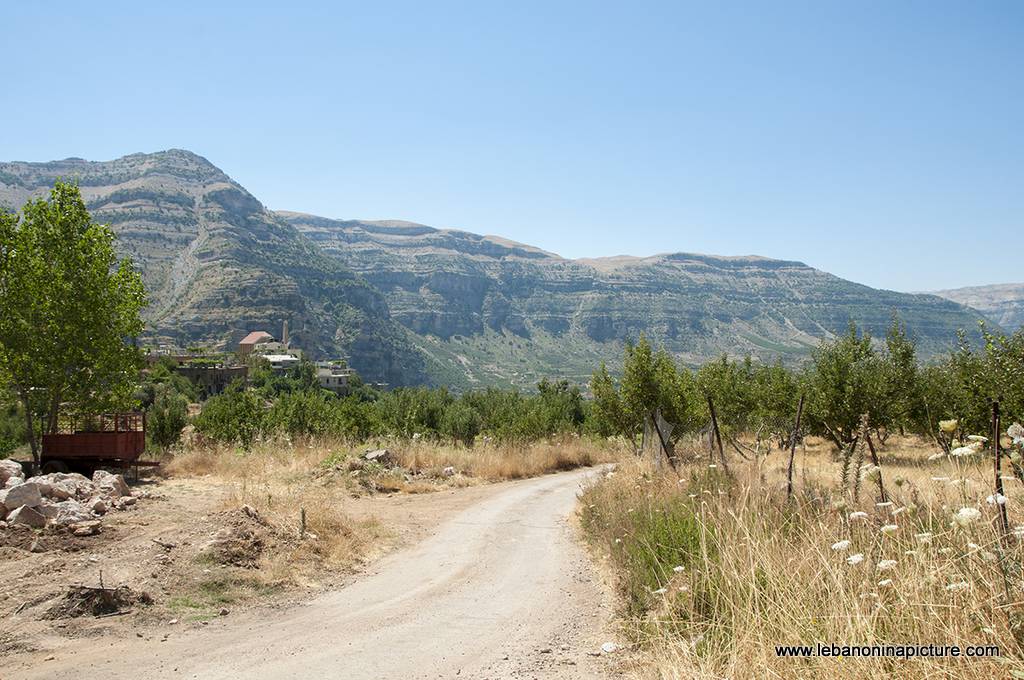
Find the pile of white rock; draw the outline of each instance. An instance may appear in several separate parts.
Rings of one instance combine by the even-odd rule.
[[[79,536],[98,532],[99,523],[98,519],[112,509],[123,509],[135,504],[137,500],[121,475],[99,470],[94,473],[92,480],[78,473],[52,473],[26,479],[20,464],[9,460],[0,460],[0,528],[17,525],[41,528],[51,525],[67,527]]]

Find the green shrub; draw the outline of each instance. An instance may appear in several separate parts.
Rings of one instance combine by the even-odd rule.
[[[195,420],[196,431],[213,440],[226,443],[237,443],[248,448],[264,430],[265,420],[265,408],[263,399],[253,391],[245,389],[243,384],[236,381],[222,393],[209,399]]]
[[[169,385],[161,385],[156,389],[154,400],[147,412],[147,431],[150,441],[158,447],[165,448],[172,446],[179,440],[181,432],[187,423],[188,398],[178,392]]]
[[[482,419],[475,409],[463,402],[456,402],[447,406],[442,416],[440,427],[441,434],[454,442],[460,442],[467,446],[472,446],[476,437],[480,433]]]

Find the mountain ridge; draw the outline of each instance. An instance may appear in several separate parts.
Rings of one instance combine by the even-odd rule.
[[[134,154],[110,161],[61,160],[46,163],[0,162],[0,203],[19,208],[28,198],[44,195],[58,176],[77,181],[96,220],[109,223],[119,235],[118,249],[138,262],[153,300],[146,317],[155,334],[181,342],[208,341],[225,348],[254,327],[274,329],[287,317],[297,343],[315,356],[347,356],[366,377],[395,384],[442,383],[458,389],[487,385],[530,386],[542,377],[557,376],[582,381],[601,360],[617,361],[623,345],[643,333],[691,366],[725,352],[735,356],[748,353],[766,361],[801,361],[821,339],[843,331],[851,318],[877,337],[885,333],[893,311],[899,312],[927,355],[951,346],[957,328],[975,329],[979,313],[939,297],[878,290],[837,277],[794,260],[686,253],[570,259],[515,240],[399,220],[338,220],[292,211],[271,211],[206,158],[180,148],[152,154]]]
[[[1010,331],[1024,327],[1024,283],[1006,283],[966,287],[936,291],[931,293],[978,310],[996,324]]]
[[[45,195],[58,177],[77,182],[95,220],[110,224],[118,236],[118,253],[132,257],[141,271],[152,302],[143,314],[156,337],[185,345],[199,340],[227,348],[254,327],[276,330],[284,319],[289,319],[293,337],[311,353],[344,354],[370,379],[396,383],[421,381],[425,378],[416,366],[418,357],[404,330],[391,322],[385,300],[377,291],[334,259],[325,256],[300,233],[265,209],[260,202],[208,160],[187,150],[174,149],[154,154],[134,154],[110,161],[63,160],[46,163],[0,163],[0,203],[21,207],[28,199]]]

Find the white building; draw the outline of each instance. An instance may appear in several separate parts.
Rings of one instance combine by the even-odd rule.
[[[328,362],[317,362],[316,367],[317,376],[319,383],[322,388],[330,390],[340,395],[347,394],[349,390],[349,379],[355,375],[355,371],[340,363]]]
[[[286,370],[294,367],[298,365],[300,361],[299,357],[288,354],[265,354],[261,356],[269,363],[271,368],[275,370]]]

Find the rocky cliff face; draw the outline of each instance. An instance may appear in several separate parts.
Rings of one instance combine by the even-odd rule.
[[[89,162],[74,158],[50,163],[0,163],[0,203],[18,209],[28,199],[45,195],[58,177],[77,182],[95,220],[110,224],[118,234],[118,250],[132,258],[142,271],[150,298],[146,321],[155,334],[182,344],[203,340],[228,348],[250,330],[263,329],[276,333],[287,318],[295,344],[318,356],[346,355],[370,379],[399,383],[423,381],[421,357],[409,343],[405,329],[391,321],[387,303],[379,291],[318,248],[204,158],[187,151],[175,150],[152,154],[136,154],[108,162]]]
[[[911,295],[871,289],[794,262],[752,257],[720,257],[679,253],[644,258],[622,257],[575,261],[506,239],[401,222],[338,221],[297,213],[274,213],[208,161],[188,151],[174,150],[99,162],[70,159],[49,163],[0,163],[0,204],[18,209],[28,198],[45,195],[57,177],[78,181],[95,219],[111,224],[119,236],[118,247],[141,267],[152,300],[146,317],[154,333],[182,344],[204,340],[228,347],[254,328],[275,332],[288,318],[295,343],[316,357],[346,356],[369,379],[405,384],[429,381],[459,388],[486,385],[532,386],[539,378],[556,376],[585,381],[600,360],[616,364],[624,343],[645,333],[691,366],[723,352],[738,356],[749,353],[767,360],[800,361],[820,339],[843,330],[851,318],[878,337],[884,334],[894,310],[905,320],[926,354],[949,347],[958,328],[976,329],[977,312],[932,295]]]
[[[961,304],[967,305],[981,312],[994,323],[1009,331],[1014,331],[1024,326],[1024,282],[1014,284],[998,284],[939,291],[934,294]]]
[[[644,333],[692,365],[724,352],[736,355],[749,353],[766,360],[803,358],[821,338],[843,331],[852,318],[875,336],[883,336],[895,311],[905,320],[926,354],[949,347],[958,328],[974,329],[979,315],[957,304],[930,295],[911,295],[872,289],[795,262],[753,257],[721,257],[680,253],[643,258],[622,257],[575,261],[503,239],[400,222],[339,221],[284,211],[277,214],[384,292],[395,319],[422,337],[423,350],[441,362],[456,361],[448,380],[525,383],[548,373],[584,378],[598,359],[616,357],[621,344]]]

